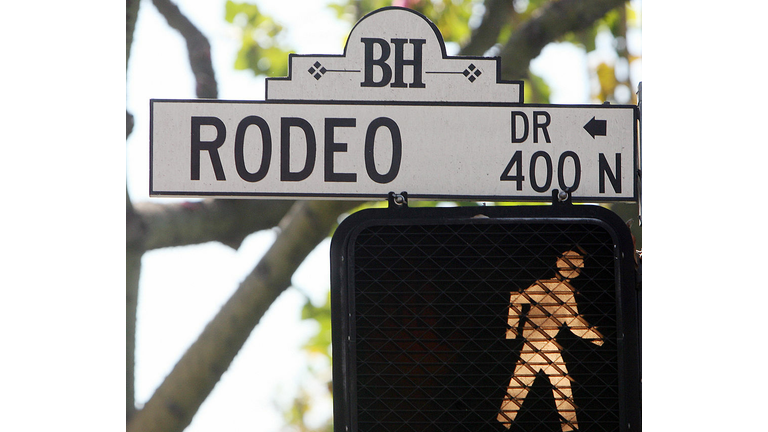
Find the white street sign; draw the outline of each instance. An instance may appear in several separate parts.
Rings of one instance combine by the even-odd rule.
[[[386,8],[366,16],[352,31],[342,56],[290,56],[290,77],[267,80],[267,101],[175,100],[151,100],[150,196],[184,196],[376,199],[387,197],[388,193],[406,191],[410,199],[549,200],[553,189],[569,189],[575,201],[636,200],[636,171],[637,111],[635,106],[593,105],[522,105],[522,83],[500,81],[497,58],[447,57],[440,32],[423,16],[407,9]]]
[[[152,101],[152,118],[163,125],[162,131],[153,126],[152,169],[152,193],[158,195],[257,196],[384,198],[391,191],[407,191],[410,198],[438,199],[459,198],[486,200],[513,198],[550,199],[552,189],[572,188],[574,198],[594,200],[628,199],[634,197],[634,112],[633,107],[501,106],[344,104],[327,105],[292,103],[243,103],[220,101]],[[602,125],[596,134],[587,130],[594,123]]]

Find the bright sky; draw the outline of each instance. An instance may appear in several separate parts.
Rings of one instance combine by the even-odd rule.
[[[136,401],[145,402],[184,352],[257,262],[274,238],[274,233],[268,231],[252,235],[237,252],[218,243],[150,252],[144,255],[137,328],[136,376]],[[277,431],[283,423],[280,407],[287,407],[295,393],[297,381],[306,376],[306,364],[299,348],[313,330],[299,320],[305,293],[318,303],[324,300],[329,288],[328,241],[313,253],[294,277],[293,286],[270,309],[220,382],[203,405],[187,431],[192,432],[219,430],[252,430],[256,424],[260,431]],[[134,201],[148,200],[148,99],[153,98],[194,98],[194,85],[186,57],[186,48],[180,36],[169,27],[151,4],[143,2],[138,22],[128,72],[127,107],[135,116],[135,128],[128,142],[127,158],[129,191]],[[263,78],[254,78],[250,71],[234,71],[233,64],[240,43],[237,31],[224,20],[224,1],[203,3],[180,0],[179,6],[210,40],[220,99],[264,99]],[[289,44],[302,54],[340,54],[351,25],[338,21],[322,2],[304,0],[301,4],[272,0],[258,2],[260,9],[285,25],[289,32]],[[610,49],[600,50],[589,57],[569,44],[552,44],[531,67],[550,82],[553,88],[552,103],[588,103],[589,99],[586,70],[587,62],[611,60]],[[318,419],[330,415],[330,402],[320,400]],[[604,37],[598,44],[607,48]],[[637,36],[631,42],[640,45]]]

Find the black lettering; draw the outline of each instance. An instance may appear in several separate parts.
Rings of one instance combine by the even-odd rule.
[[[235,142],[235,162],[238,174],[244,180],[250,182],[256,182],[262,180],[266,175],[269,169],[271,157],[271,147],[272,143],[270,130],[268,125],[264,119],[257,116],[248,116],[239,123],[236,133]],[[256,172],[252,173],[246,167],[244,155],[245,135],[248,127],[253,125],[257,126],[261,132],[262,152],[260,167]]]
[[[215,174],[216,180],[221,181],[225,180],[224,172],[218,150],[225,143],[226,129],[224,124],[218,117],[191,117],[191,180],[200,180],[200,151],[208,151]],[[201,141],[200,136],[200,130],[203,125],[212,126],[216,128],[217,134],[213,141]]]
[[[547,126],[550,126],[551,118],[549,113],[545,111],[533,111],[533,126],[534,130],[533,137],[533,142],[538,144],[538,129],[542,129],[545,139],[546,143],[551,143],[550,137],[547,130]],[[539,116],[543,116],[545,120],[543,123],[539,123]]]
[[[281,164],[281,173],[280,177],[281,181],[301,181],[307,178],[312,172],[315,166],[316,154],[316,138],[312,127],[309,122],[301,118],[289,117],[287,118],[281,118],[281,152],[280,156]],[[292,172],[290,168],[291,145],[290,138],[290,127],[296,127],[302,130],[306,138],[306,156],[303,168],[297,172]]]
[[[521,143],[525,141],[528,137],[529,125],[527,117],[525,113],[518,111],[511,111],[511,143]],[[516,117],[521,117],[523,121],[523,127],[522,136],[518,138],[517,129],[517,121]]]
[[[334,136],[336,127],[356,127],[356,118],[326,118],[324,132],[325,132],[324,173],[325,182],[356,182],[356,173],[338,173],[334,171],[334,152],[347,152],[347,143],[336,143]]]
[[[561,190],[572,192],[578,189],[580,183],[581,171],[580,161],[578,155],[572,151],[565,151],[560,157],[558,163],[558,183]],[[574,178],[573,183],[569,186],[565,185],[564,172],[564,166],[566,158],[572,158],[574,165]]]
[[[381,87],[385,86],[390,82],[392,73],[390,66],[386,62],[390,54],[390,48],[389,44],[386,40],[378,38],[360,38],[364,46],[364,80],[361,84],[362,87]],[[382,76],[379,81],[374,81],[374,66],[378,66],[381,70]],[[381,49],[381,56],[378,58],[374,58],[374,45],[378,45]]]
[[[406,39],[394,38],[390,40],[395,45],[395,73],[394,82],[389,86],[403,88],[407,87],[414,88],[425,88],[425,84],[422,81],[422,47],[426,41],[425,39]],[[405,65],[413,66],[413,82],[409,84],[405,84],[403,76],[404,68]],[[404,46],[406,42],[413,44],[413,59],[409,60],[404,60]]]
[[[607,176],[615,193],[621,193],[622,190],[621,185],[621,153],[615,153],[615,165],[616,169],[615,174],[611,169],[604,154],[600,152],[599,157],[599,193],[605,193],[605,177]]]
[[[398,126],[392,119],[384,117],[379,117],[371,122],[367,129],[365,141],[365,163],[368,176],[374,181],[381,184],[388,183],[395,179],[399,172],[402,156],[402,141],[400,131]],[[385,127],[389,129],[392,140],[392,158],[389,171],[382,175],[377,171],[374,158],[374,149],[376,132],[381,127]]]
[[[516,189],[521,192],[522,188],[522,183],[525,179],[522,173],[522,151],[518,150],[513,156],[503,172],[500,177],[500,181],[513,181],[517,182]],[[517,167],[515,175],[511,175],[511,169],[516,166]]]
[[[530,174],[531,187],[537,192],[544,192],[549,190],[552,180],[552,162],[549,154],[543,151],[537,151],[532,155],[529,176]],[[538,159],[543,157],[546,163],[546,180],[542,186],[539,186],[536,180],[536,166]]]

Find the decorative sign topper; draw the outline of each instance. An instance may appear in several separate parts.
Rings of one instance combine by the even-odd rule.
[[[385,8],[367,15],[351,30],[344,55],[289,55],[289,77],[267,79],[266,101],[385,101],[477,103],[522,103],[523,86],[521,81],[503,82],[499,79],[499,58],[469,57],[447,57],[442,37],[437,27],[423,16],[409,9]]]
[[[343,55],[289,55],[289,77],[266,79],[266,101],[178,100],[150,100],[150,196],[278,197],[293,198],[385,199],[390,192],[407,191],[410,199],[550,200],[552,189],[569,190],[576,201],[617,201],[636,200],[636,166],[637,108],[633,106],[598,105],[523,105],[523,82],[501,80],[499,58],[447,56],[442,37],[436,26],[418,12],[390,6],[366,15],[351,31]]]

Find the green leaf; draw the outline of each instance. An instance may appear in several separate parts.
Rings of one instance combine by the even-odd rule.
[[[581,46],[585,49],[587,53],[594,51],[596,48],[596,39],[598,32],[598,26],[596,25],[589,28],[579,32],[573,33],[569,33],[565,35],[564,40],[565,41],[572,43],[577,46]]]
[[[307,341],[303,347],[307,352],[321,354],[330,358],[331,336],[331,318],[330,293],[324,304],[316,307],[308,298],[303,307],[301,316],[303,320],[315,321],[318,325],[318,331]]]
[[[544,79],[529,71],[529,78],[524,80],[524,103],[549,103],[550,95],[550,88]]]
[[[225,20],[239,28],[241,35],[241,47],[234,62],[234,69],[239,70],[252,70],[255,75],[286,76],[288,69],[288,55],[291,49],[283,44],[283,26],[278,23],[268,16],[260,13],[257,5],[248,3],[236,3],[230,0],[225,5]]]
[[[618,8],[612,10],[605,15],[598,23],[601,23],[610,30],[614,37],[623,36],[622,31],[624,25],[622,13],[621,13]]]
[[[614,66],[603,62],[598,65],[596,71],[600,87],[597,97],[602,101],[605,101],[611,99],[618,84],[615,74]]]

